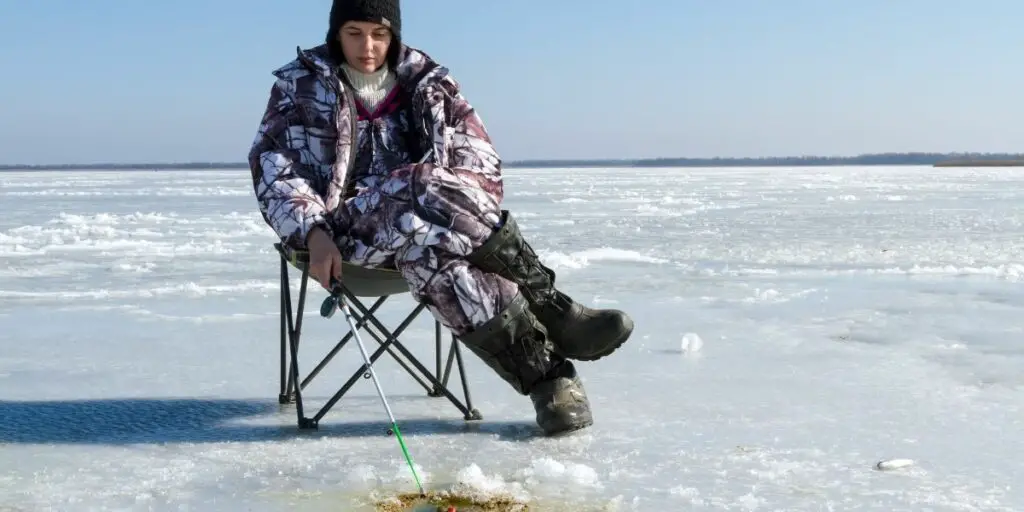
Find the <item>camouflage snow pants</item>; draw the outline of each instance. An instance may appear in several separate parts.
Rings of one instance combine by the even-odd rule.
[[[437,319],[457,336],[463,335],[494,317],[509,304],[518,292],[517,284],[498,276],[484,272],[468,264],[464,257],[486,241],[500,221],[501,182],[470,171],[437,167],[430,164],[407,165],[380,179],[373,185],[359,189],[354,197],[348,198],[334,219],[339,234],[335,240],[345,261],[358,266],[393,268],[400,271],[409,284],[414,298],[425,305]]]

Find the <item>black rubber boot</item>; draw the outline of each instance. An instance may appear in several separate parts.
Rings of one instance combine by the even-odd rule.
[[[556,352],[564,357],[584,361],[592,361],[610,354],[620,347],[630,336],[634,326],[631,318],[623,311],[612,309],[594,309],[583,306],[555,288],[555,272],[542,264],[533,249],[523,238],[515,221],[508,211],[503,211],[503,225],[480,247],[467,257],[468,261],[483,270],[497,274],[518,284],[522,293],[526,295],[532,310],[548,331]]]
[[[529,395],[535,407],[537,423],[546,434],[550,436],[571,432],[593,425],[593,420],[589,402],[581,383],[571,362],[552,352],[545,328],[531,312],[526,298],[520,294],[498,315],[475,330],[460,337],[460,341],[520,394]]]
[[[554,372],[550,378],[539,383],[529,392],[537,415],[537,422],[548,436],[565,434],[586,428],[593,424],[592,411],[582,383],[571,361],[565,360]]]

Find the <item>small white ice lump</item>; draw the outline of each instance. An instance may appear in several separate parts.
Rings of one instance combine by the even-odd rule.
[[[689,333],[684,334],[681,341],[681,349],[683,354],[690,354],[698,352],[703,348],[703,340],[695,333],[687,332]]]
[[[897,459],[892,459],[879,461],[875,466],[876,470],[886,471],[900,469],[914,465],[914,461],[910,459],[905,459],[899,458]]]

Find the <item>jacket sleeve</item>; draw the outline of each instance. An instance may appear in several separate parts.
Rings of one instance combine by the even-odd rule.
[[[463,95],[457,82],[449,76],[442,80],[442,87],[446,98],[443,117],[445,134],[448,150],[447,165],[454,168],[468,169],[483,174],[490,180],[500,182],[501,178],[502,160],[491,139],[479,114],[471,103]]]
[[[302,160],[302,153],[308,146],[307,130],[293,100],[291,82],[279,78],[271,89],[266,109],[248,155],[248,159],[255,195],[263,218],[285,244],[298,248],[306,248],[306,236],[315,225],[331,233],[326,218],[325,200],[316,191],[310,178],[313,174]]]

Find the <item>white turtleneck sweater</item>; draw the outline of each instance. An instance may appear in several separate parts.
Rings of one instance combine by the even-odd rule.
[[[354,69],[346,64],[342,64],[341,68],[350,82],[353,86],[360,101],[368,111],[373,112],[384,99],[395,85],[397,81],[393,72],[385,65],[375,72],[367,74]]]

